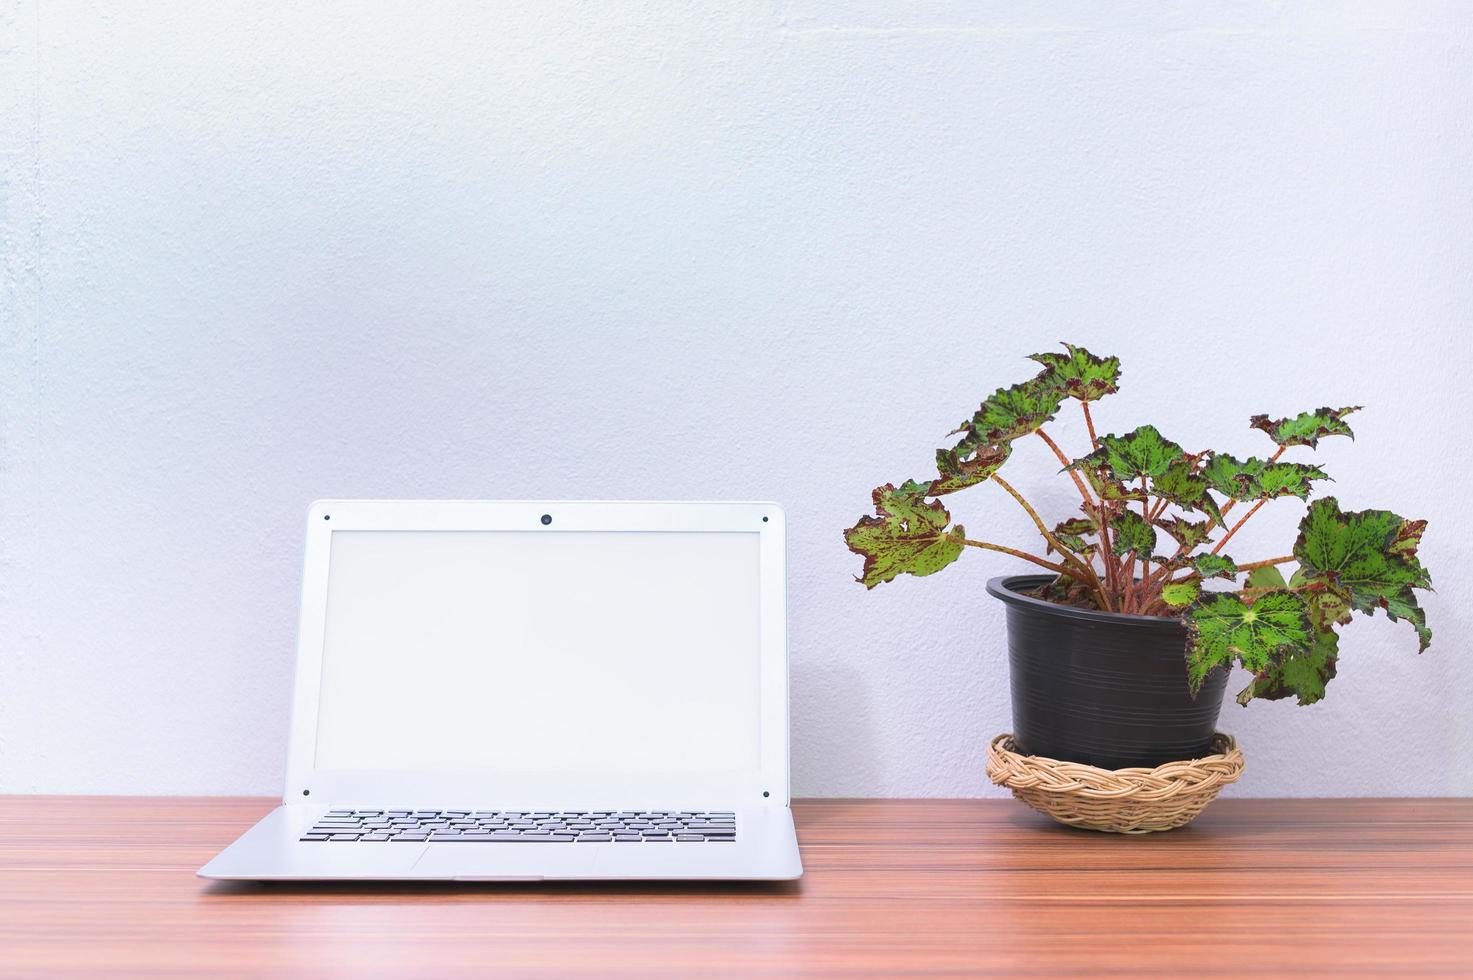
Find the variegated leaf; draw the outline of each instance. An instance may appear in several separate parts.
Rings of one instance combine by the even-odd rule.
[[[1360,409],[1360,405],[1336,409],[1325,407],[1290,418],[1270,419],[1266,414],[1255,415],[1250,418],[1250,427],[1262,430],[1280,446],[1301,446],[1316,447],[1320,438],[1335,435],[1354,437],[1351,429],[1343,420],[1348,415]]]
[[[909,480],[899,488],[890,483],[875,489],[873,496],[876,515],[863,517],[844,534],[847,546],[865,559],[860,581],[868,588],[890,581],[902,573],[920,576],[933,574],[956,560],[962,552],[965,533],[961,525],[948,529],[950,515],[939,501],[925,501],[926,485]]]
[[[1081,401],[1093,401],[1118,390],[1121,363],[1117,357],[1098,357],[1081,347],[1064,342],[1068,354],[1046,353],[1030,355],[1031,359],[1045,365],[1047,371],[1040,377],[1045,377],[1068,395]]]

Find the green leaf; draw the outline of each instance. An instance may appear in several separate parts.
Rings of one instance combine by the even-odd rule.
[[[1239,703],[1245,705],[1255,697],[1273,701],[1295,695],[1300,706],[1312,704],[1323,699],[1327,683],[1336,675],[1338,648],[1338,636],[1331,628],[1314,633],[1313,641],[1306,650],[1284,657],[1256,675],[1237,697]]]
[[[1218,577],[1230,579],[1234,578],[1238,573],[1235,561],[1227,556],[1212,554],[1204,554],[1194,558],[1192,564],[1197,573],[1204,579],[1208,579]]]
[[[1118,556],[1133,552],[1143,559],[1148,559],[1153,554],[1156,542],[1155,530],[1138,513],[1125,509],[1109,523],[1114,537],[1111,551]]]
[[[1244,485],[1251,487],[1265,464],[1263,460],[1252,458],[1241,461],[1229,454],[1217,453],[1210,457],[1202,470],[1202,475],[1212,489],[1230,498],[1239,498],[1239,493]]]
[[[1178,607],[1186,606],[1196,600],[1201,590],[1199,581],[1195,580],[1172,582],[1164,586],[1161,591],[1161,597],[1169,606]]]
[[[1239,694],[1237,700],[1243,704],[1256,697],[1274,701],[1294,694],[1301,706],[1311,704],[1323,698],[1328,681],[1335,676],[1338,651],[1338,637],[1335,626],[1349,622],[1348,605],[1333,592],[1321,588],[1304,592],[1313,633],[1313,641],[1308,649],[1287,655],[1258,674]],[[1269,576],[1260,576],[1259,581],[1268,582]],[[1282,573],[1276,576],[1282,582]]]
[[[1312,481],[1330,479],[1321,468],[1308,464],[1277,462],[1271,463],[1256,457],[1241,461],[1228,454],[1216,454],[1207,463],[1201,473],[1211,488],[1228,497],[1240,500],[1271,499],[1289,495],[1305,498],[1310,493]]]
[[[1099,438],[1100,449],[1074,462],[1071,467],[1085,466],[1106,469],[1117,481],[1126,482],[1143,476],[1153,479],[1162,477],[1174,463],[1183,458],[1184,454],[1180,445],[1165,439],[1152,425],[1143,425],[1124,436],[1106,435]]]
[[[1335,409],[1325,407],[1290,418],[1271,419],[1266,415],[1255,415],[1250,418],[1250,427],[1260,429],[1266,433],[1280,446],[1305,446],[1315,448],[1320,438],[1335,435],[1342,435],[1354,438],[1352,430],[1344,421],[1344,417],[1360,409],[1360,405]]]
[[[1189,633],[1187,659],[1190,689],[1195,697],[1207,675],[1215,668],[1238,663],[1256,674],[1262,671],[1278,658],[1306,649],[1311,642],[1312,632],[1305,600],[1293,591],[1275,591],[1264,595],[1248,606],[1237,594],[1226,592],[1206,593],[1186,611],[1184,618]]]
[[[1096,549],[1095,543],[1087,541],[1084,535],[1097,533],[1095,522],[1081,518],[1076,518],[1059,523],[1053,530],[1053,536],[1066,547],[1077,554],[1085,555],[1093,553]],[[1049,550],[1055,550],[1050,542]]]
[[[1120,372],[1120,360],[1115,357],[1098,357],[1083,348],[1064,342],[1068,354],[1046,353],[1030,355],[1031,359],[1045,365],[1047,370],[1039,377],[1045,377],[1062,389],[1066,395],[1085,402],[1092,401],[1117,391]]]
[[[857,579],[869,589],[905,573],[920,576],[933,574],[956,560],[962,552],[965,533],[960,525],[947,530],[951,517],[939,501],[925,501],[926,484],[908,481],[899,488],[889,483],[872,492],[877,516],[866,516],[843,534],[848,547],[865,558],[862,575]]]
[[[1004,443],[976,446],[968,450],[971,454],[970,458],[961,458],[956,450],[938,449],[936,456],[938,476],[929,486],[927,495],[938,496],[954,492],[987,480],[1007,461],[1011,452],[1011,444]]]
[[[1391,620],[1407,619],[1419,636],[1419,650],[1426,650],[1432,637],[1413,590],[1431,588],[1430,576],[1415,554],[1427,522],[1408,521],[1387,510],[1341,511],[1336,498],[1326,497],[1311,504],[1300,525],[1300,533],[1293,550],[1307,584],[1318,584],[1342,597],[1353,610],[1371,615],[1377,607],[1385,610]]]
[[[1291,495],[1304,500],[1312,490],[1311,481],[1331,479],[1324,471],[1316,466],[1298,463],[1275,462],[1265,466],[1257,477],[1257,484],[1251,497],[1255,499],[1273,499]]]
[[[1403,522],[1391,544],[1389,551],[1404,560],[1417,561],[1416,553],[1427,525],[1427,521],[1422,520]]]
[[[1115,479],[1106,471],[1092,465],[1087,465],[1086,459],[1073,461],[1067,469],[1074,469],[1083,474],[1086,480],[1099,498],[1109,501],[1138,501],[1146,499],[1148,494],[1138,486],[1129,487]]]
[[[1281,571],[1275,566],[1265,566],[1251,571],[1246,580],[1246,587],[1250,589],[1284,589],[1290,586],[1285,580]]]
[[[965,433],[964,444],[969,440],[975,440],[974,445],[1009,441],[1030,434],[1052,419],[1060,407],[1064,396],[1061,390],[1047,383],[1042,375],[1021,384],[999,389],[983,402],[972,418],[962,423],[952,434]]]
[[[1186,510],[1206,512],[1218,525],[1222,523],[1221,517],[1217,503],[1208,492],[1208,481],[1199,473],[1194,457],[1184,457],[1171,463],[1163,474],[1151,482],[1152,492]]]
[[[1008,459],[1013,440],[1032,433],[1055,416],[1064,398],[1062,390],[1045,381],[1045,372],[1040,376],[1010,388],[999,389],[981,404],[977,412],[953,432],[964,436],[953,448],[937,450],[938,479],[931,484],[930,495],[945,494],[985,481]]]
[[[1210,533],[1211,522],[1194,522],[1175,516],[1168,519],[1157,519],[1155,524],[1173,538],[1184,552],[1189,552],[1205,541]]]

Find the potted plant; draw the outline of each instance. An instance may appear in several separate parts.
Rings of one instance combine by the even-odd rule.
[[[1337,670],[1338,629],[1358,613],[1408,621],[1424,651],[1432,638],[1415,592],[1432,586],[1416,552],[1426,524],[1383,510],[1344,510],[1333,496],[1309,502],[1296,539],[1277,556],[1240,561],[1233,558],[1235,535],[1263,506],[1282,497],[1306,501],[1327,475],[1317,464],[1283,458],[1292,450],[1313,450],[1322,438],[1353,435],[1345,418],[1358,408],[1323,408],[1284,418],[1254,415],[1249,422],[1277,446],[1267,458],[1235,456],[1211,450],[1188,451],[1148,424],[1121,434],[1097,434],[1090,404],[1118,389],[1120,362],[1065,343],[1065,352],[1032,355],[1043,369],[1029,381],[994,392],[953,434],[962,438],[937,452],[935,477],[882,485],[873,491],[874,511],[845,532],[847,547],[865,558],[859,581],[871,589],[903,574],[926,576],[943,570],[970,548],[1011,555],[1047,573],[993,578],[986,589],[1007,605],[1014,739],[1019,752],[1111,769],[1197,758],[1210,752],[1229,667],[1239,664],[1253,674],[1237,700],[1296,698],[1302,706],[1319,701]],[[1044,541],[1043,555],[976,538],[951,520],[943,498],[990,479],[1024,510]],[[998,474],[1019,440],[1032,435],[1048,447],[1080,496],[1079,513],[1050,525],[1020,491]],[[1044,428],[1070,401],[1077,402],[1091,442],[1086,453],[1071,457]],[[1286,579],[1281,566],[1298,565]]]

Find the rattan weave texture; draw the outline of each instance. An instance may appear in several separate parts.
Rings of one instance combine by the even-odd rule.
[[[1213,739],[1213,754],[1201,758],[1171,762],[1152,768],[1102,769],[1084,764],[1016,753],[1011,734],[1000,734],[988,746],[987,771],[992,783],[1007,787],[1024,803],[1066,825],[1115,833],[1138,834],[1174,829],[1192,821],[1218,794],[1222,787],[1239,779],[1244,767],[1244,756],[1232,737],[1218,732]]]

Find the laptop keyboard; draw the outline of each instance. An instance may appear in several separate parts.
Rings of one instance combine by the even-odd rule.
[[[735,841],[735,816],[733,811],[592,811],[390,810],[337,809],[328,811],[299,840],[313,842],[399,842],[561,842],[686,843]]]

